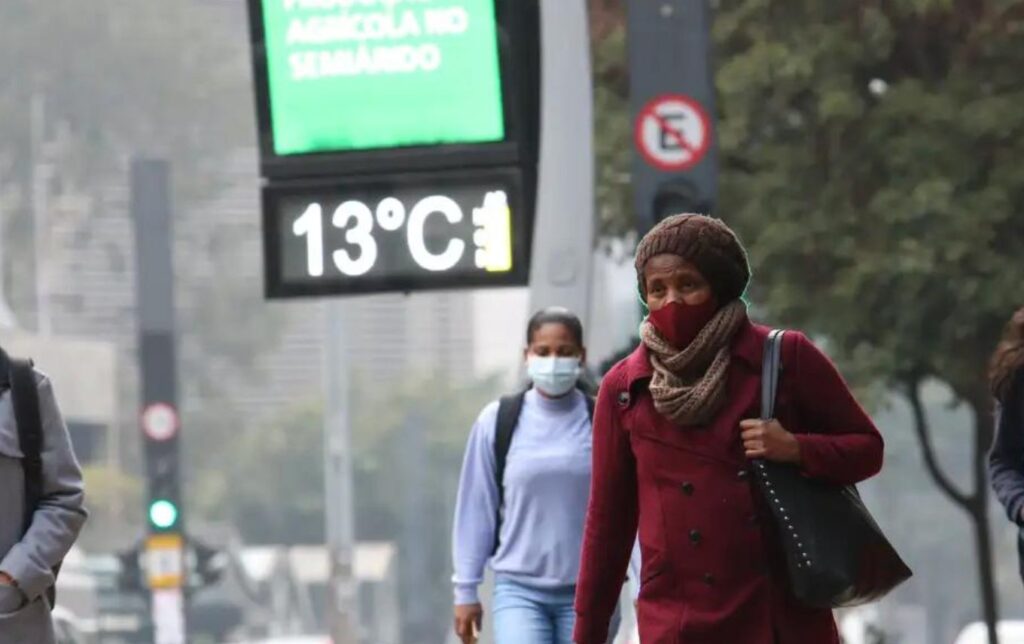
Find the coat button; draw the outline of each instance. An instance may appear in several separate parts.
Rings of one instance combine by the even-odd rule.
[[[680,487],[684,494],[688,495],[692,495],[694,491],[694,485],[690,482],[683,482]]]
[[[692,529],[689,534],[690,541],[694,544],[699,544],[702,540],[702,535],[697,529]]]
[[[703,580],[706,585],[711,586],[715,585],[715,576],[710,573],[705,573],[703,576]]]
[[[737,471],[737,478],[741,480],[745,480],[748,478],[749,474],[748,470],[744,469]]]

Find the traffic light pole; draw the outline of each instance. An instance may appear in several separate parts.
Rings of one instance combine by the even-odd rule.
[[[131,166],[131,210],[134,219],[139,351],[141,378],[141,424],[148,482],[148,494],[146,510],[147,534],[144,556],[154,627],[154,644],[185,644],[187,640],[184,587],[184,526],[179,485],[179,461],[177,396],[169,164],[161,160],[135,159]]]
[[[357,590],[354,575],[354,544],[350,426],[349,420],[350,406],[349,362],[345,342],[344,313],[341,302],[328,301],[325,305],[326,331],[324,411],[324,462],[326,531],[329,560],[328,609],[328,626],[333,644],[354,644],[358,643]]]
[[[577,314],[588,329],[592,285],[595,195],[594,190],[593,110],[589,31],[585,0],[541,0],[541,127],[536,218],[534,225],[532,266],[530,282],[531,311],[554,305],[569,307]]]

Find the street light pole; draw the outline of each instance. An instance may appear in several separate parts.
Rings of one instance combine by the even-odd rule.
[[[326,330],[324,418],[325,426],[324,460],[326,533],[329,564],[328,603],[327,618],[333,644],[358,644],[358,617],[355,609],[357,591],[354,576],[354,544],[352,488],[353,480],[351,467],[349,362],[345,336],[343,304],[329,300],[325,305]]]
[[[594,185],[593,108],[588,16],[585,0],[541,0],[541,133],[538,176],[538,190],[530,284],[530,307],[534,310],[554,305],[568,307],[578,315],[587,329],[590,310],[594,236]]]
[[[30,105],[31,203],[33,216],[36,293],[37,332],[41,335],[49,335],[52,330],[52,318],[50,308],[50,279],[48,263],[50,246],[49,215],[49,184],[54,168],[46,159],[45,99],[41,93],[36,92],[32,95]]]
[[[5,257],[6,246],[5,242],[4,211],[4,195],[2,187],[0,185],[0,330],[9,330],[17,328],[18,324],[15,316],[8,303],[5,288]]]

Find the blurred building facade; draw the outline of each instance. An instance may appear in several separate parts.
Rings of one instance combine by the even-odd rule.
[[[296,401],[319,398],[322,390],[324,318],[323,307],[316,299],[266,303],[262,301],[262,260],[258,178],[255,150],[240,150],[221,171],[225,178],[212,198],[182,199],[172,203],[179,353],[179,379],[186,424],[188,413],[212,402],[190,386],[190,375],[181,372],[184,364],[202,362],[204,377],[217,383],[217,397],[231,401],[240,414],[239,423],[264,423]],[[36,300],[37,310],[14,312],[27,327],[47,326],[52,336],[104,342],[111,350],[118,372],[112,383],[114,406],[111,428],[121,438],[108,442],[132,448],[137,416],[138,378],[134,277],[135,258],[127,169],[122,182],[80,193],[56,181],[50,186],[48,226],[38,247],[45,250],[46,287]],[[348,299],[345,307],[351,376],[371,386],[415,375],[442,375],[457,383],[475,377],[473,292],[380,295]],[[232,307],[214,292],[197,295],[192,290],[214,285],[231,270],[238,310],[272,317],[275,321],[263,345],[241,349],[255,354],[251,366],[242,373],[232,361],[205,351],[199,331],[187,321],[207,319],[203,308]],[[75,369],[58,368],[61,380],[97,377],[95,370],[106,365],[74,360]],[[41,368],[54,370],[55,354],[36,352]]]

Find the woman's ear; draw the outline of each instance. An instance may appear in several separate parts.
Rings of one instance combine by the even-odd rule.
[[[649,314],[650,310],[647,304],[646,299],[643,293],[638,290],[638,298],[641,308],[642,315],[645,319]]]

